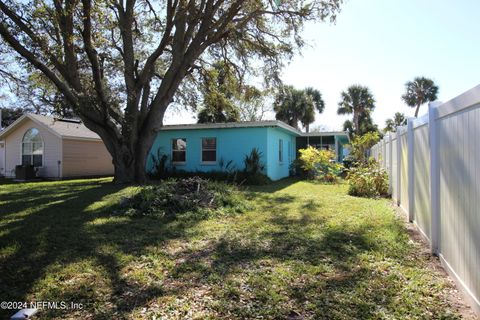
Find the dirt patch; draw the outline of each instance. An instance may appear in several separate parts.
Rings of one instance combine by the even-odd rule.
[[[460,289],[458,289],[454,280],[449,275],[443,267],[438,257],[431,254],[430,245],[415,224],[408,221],[408,216],[396,205],[392,204],[398,217],[399,217],[404,221],[406,230],[417,249],[414,254],[421,258],[426,262],[427,267],[435,272],[440,277],[444,277],[447,281],[447,287],[445,290],[445,298],[450,304],[456,308],[462,317],[462,318],[471,320],[480,319],[475,313],[468,303],[466,298]]]

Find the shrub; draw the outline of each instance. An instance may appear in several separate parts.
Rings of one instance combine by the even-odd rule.
[[[238,190],[235,186],[203,179],[199,177],[181,179],[170,179],[162,181],[160,184],[142,187],[140,191],[130,198],[123,202],[123,206],[127,215],[136,216],[175,217],[182,214],[190,213],[199,218],[204,218],[214,213],[219,214],[235,213],[245,211],[246,207],[245,202]]]
[[[347,178],[349,185],[348,194],[355,196],[367,197],[371,198],[376,197],[387,196],[389,184],[388,181],[388,175],[386,171],[379,166],[378,162],[371,158],[369,161],[358,166],[350,169]]]
[[[227,161],[221,158],[218,163],[221,170],[203,171],[197,171],[193,172],[181,170],[177,170],[174,166],[168,164],[168,156],[163,155],[158,151],[156,156],[152,156],[153,169],[149,175],[150,178],[156,180],[165,180],[171,178],[186,178],[199,177],[214,181],[219,181],[236,184],[257,185],[263,185],[271,183],[271,179],[264,174],[265,166],[261,161],[262,154],[258,149],[254,148],[250,154],[245,155],[244,162],[245,167],[242,171],[237,169],[232,159]]]
[[[350,143],[351,151],[347,159],[352,162],[358,162],[363,163],[367,161],[366,155],[368,150],[376,144],[380,139],[378,132],[368,132],[361,136],[356,136],[352,139]]]
[[[262,153],[256,148],[252,148],[250,155],[245,155],[244,162],[245,167],[243,173],[238,173],[238,181],[243,184],[252,185],[263,185],[268,184],[272,181],[269,177],[264,174],[265,166],[261,161]]]
[[[326,182],[336,182],[342,171],[342,166],[335,162],[335,153],[329,150],[319,150],[310,146],[305,149],[299,149],[299,157],[296,161],[296,164],[308,178],[316,178]]]
[[[160,148],[157,152],[156,156],[152,154],[151,158],[152,162],[152,169],[149,173],[149,177],[153,179],[162,179],[167,177],[168,176],[168,172],[170,171],[168,167],[168,156],[164,154],[160,153]]]
[[[262,173],[265,169],[265,165],[261,162],[262,152],[260,152],[257,148],[253,148],[250,154],[249,155],[245,155],[244,161],[245,167],[244,171],[248,174],[250,174],[254,175],[258,173]]]

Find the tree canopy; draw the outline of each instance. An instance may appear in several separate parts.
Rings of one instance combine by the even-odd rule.
[[[203,96],[203,101],[202,106],[198,113],[198,123],[236,122],[240,120],[240,113],[239,109],[235,104],[235,100],[240,99],[241,94],[240,84],[232,67],[224,63],[220,62],[215,64],[212,68],[205,71],[203,77],[204,79],[201,91]]]
[[[355,135],[362,135],[367,132],[377,130],[371,118],[371,113],[375,108],[375,100],[368,87],[357,85],[353,85],[341,93],[341,100],[338,104],[338,108],[337,113],[340,115],[353,114],[353,121],[346,121],[344,125],[344,130],[350,129],[350,131]]]
[[[286,0],[279,2],[271,0],[170,0],[164,1],[142,0],[14,0],[0,0],[0,34],[3,40],[0,53],[17,58],[17,63],[6,66],[12,71],[25,68],[25,61],[32,68],[40,71],[61,94],[66,102],[88,127],[101,137],[112,156],[115,169],[115,182],[146,181],[145,167],[147,156],[159,129],[162,127],[164,114],[172,102],[180,103],[188,99],[195,99],[202,71],[221,59],[236,67],[237,72],[262,75],[267,82],[276,81],[283,65],[304,43],[301,33],[304,22],[334,19],[340,8],[341,0],[310,1]]]
[[[282,86],[275,98],[274,104],[273,108],[276,114],[276,119],[283,121],[292,126],[298,128],[300,123],[306,130],[308,133],[309,129],[309,125],[315,121],[315,111],[322,113],[325,107],[321,94],[318,90],[311,88],[307,88],[303,90],[296,89],[292,86]]]
[[[415,117],[418,117],[418,114],[420,106],[428,102],[435,101],[437,98],[439,88],[434,82],[434,81],[425,77],[417,77],[412,81],[410,81],[405,84],[406,93],[402,96],[402,100],[410,107],[416,108],[415,111]]]
[[[387,119],[385,122],[385,126],[384,131],[387,132],[395,132],[397,127],[405,125],[407,120],[404,114],[399,112],[396,112],[393,118]]]

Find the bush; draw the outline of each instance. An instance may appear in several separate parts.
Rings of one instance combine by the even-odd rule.
[[[338,180],[338,176],[342,173],[342,166],[335,162],[335,153],[329,150],[319,150],[310,146],[305,149],[299,149],[299,158],[295,162],[298,169],[309,178],[313,179],[315,178],[327,182],[335,182]]]
[[[349,185],[348,194],[355,196],[374,198],[375,197],[387,196],[389,187],[387,172],[379,166],[378,162],[371,158],[369,161],[356,167],[350,168],[347,178]]]
[[[250,155],[245,155],[244,162],[245,167],[243,173],[238,175],[238,181],[243,184],[252,185],[265,185],[271,183],[271,179],[264,174],[265,166],[261,161],[262,153],[256,148],[252,148]]]
[[[157,156],[151,155],[152,166],[152,170],[148,174],[150,178],[155,179],[162,179],[167,177],[168,175],[169,170],[168,163],[168,156],[164,154],[161,153],[159,148],[156,155]]]
[[[190,213],[200,218],[204,218],[214,213],[221,214],[244,212],[246,208],[245,202],[243,198],[236,187],[222,183],[214,182],[197,177],[182,179],[168,179],[159,184],[142,187],[137,194],[123,202],[124,211],[127,215],[136,216],[175,217],[182,214]]]
[[[244,171],[246,172],[244,173],[255,175],[255,174],[263,172],[265,168],[265,165],[261,162],[262,152],[260,152],[257,148],[253,148],[250,154],[249,155],[245,155],[244,161],[245,167]]]
[[[157,157],[153,156],[151,157],[153,166],[149,176],[152,180],[164,180],[172,178],[183,179],[187,178],[198,177],[214,181],[219,181],[236,184],[257,185],[265,185],[271,183],[271,179],[264,174],[265,166],[261,161],[262,154],[258,149],[254,148],[250,154],[245,155],[244,162],[245,168],[238,171],[232,159],[227,161],[221,158],[218,163],[221,170],[203,171],[197,171],[193,172],[189,171],[179,170],[173,166],[168,164],[168,156],[164,155],[157,151]]]
[[[355,136],[351,141],[350,145],[351,151],[347,158],[349,162],[350,161],[354,163],[365,163],[368,159],[366,158],[367,150],[371,149],[380,139],[378,132],[368,132],[361,136]]]

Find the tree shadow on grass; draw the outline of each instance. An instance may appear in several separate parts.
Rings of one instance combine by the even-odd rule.
[[[293,177],[289,177],[279,180],[275,181],[269,184],[261,186],[246,186],[245,189],[252,192],[259,193],[265,193],[269,194],[277,192],[287,188],[302,180],[298,178]]]
[[[43,317],[114,319],[139,317],[135,312],[143,308],[165,310],[164,305],[152,307],[160,298],[181,299],[199,288],[207,287],[214,302],[210,307],[221,317],[248,318],[255,316],[285,319],[296,313],[305,318],[372,318],[379,305],[389,310],[395,307],[394,294],[383,276],[361,263],[365,253],[381,250],[368,234],[369,225],[328,225],[326,218],[314,213],[315,203],[307,200],[299,206],[299,215],[291,216],[284,212],[299,199],[287,194],[257,193],[261,209],[275,214],[265,215],[265,225],[256,224],[242,230],[227,232],[219,238],[200,238],[198,247],[181,246],[191,240],[192,229],[199,220],[162,220],[145,217],[132,219],[121,215],[112,215],[113,208],[109,203],[92,209],[92,205],[122,192],[124,188],[109,184],[97,184],[93,181],[88,183],[70,184],[65,188],[54,185],[32,190],[26,202],[21,190],[6,194],[6,204],[0,208],[0,215],[7,218],[0,222],[0,289],[3,301],[24,301],[28,299],[47,301],[69,301],[85,303],[84,310],[75,311],[55,310],[43,311]],[[165,250],[164,245],[172,241],[180,244],[174,251]],[[2,310],[0,316],[8,316],[13,313]],[[54,203],[50,201],[50,194],[56,194]],[[184,310],[186,306],[180,305],[174,311]],[[49,287],[39,289],[39,283]]]
[[[91,182],[43,185],[39,188],[21,188],[1,194],[2,205],[0,209],[0,292],[2,292],[2,301],[15,301],[46,300],[63,301],[69,297],[75,302],[84,302],[87,308],[94,308],[94,299],[102,300],[107,306],[94,311],[96,317],[113,318],[120,318],[153,297],[162,294],[162,288],[157,285],[146,286],[129,281],[122,276],[122,255],[136,256],[141,255],[145,247],[157,244],[169,239],[182,237],[184,230],[199,221],[178,222],[146,218],[136,219],[112,215],[113,207],[106,206],[91,210],[91,205],[122,191],[123,187],[108,183],[100,183],[93,179]],[[93,267],[105,277],[103,290],[106,291],[102,297],[96,294],[95,282],[88,284],[82,289],[74,288],[68,289],[67,281],[81,283],[84,279],[74,279],[82,274],[85,262],[87,267]],[[38,295],[38,281],[43,281],[53,287],[44,295]],[[49,318],[66,313],[62,310],[45,311]],[[81,266],[69,274],[63,274],[62,269],[77,265]],[[9,310],[0,310],[0,317],[4,318],[14,313]],[[96,224],[103,219],[107,222]]]
[[[230,287],[226,292],[234,292],[233,296],[229,294],[216,297],[224,308],[223,312],[241,315],[254,314],[268,318],[279,318],[288,319],[294,309],[301,317],[332,318],[348,315],[353,318],[363,318],[372,316],[378,303],[385,305],[391,305],[393,297],[380,290],[377,294],[372,292],[370,301],[362,301],[362,297],[353,298],[358,287],[373,279],[372,271],[359,265],[359,256],[366,252],[378,250],[377,246],[369,240],[365,228],[350,229],[339,227],[330,227],[319,233],[313,232],[309,223],[313,218],[304,213],[299,217],[293,218],[280,214],[272,217],[269,222],[274,226],[273,230],[260,231],[252,228],[252,234],[228,234],[215,243],[205,247],[205,255],[198,251],[194,254],[189,253],[182,257],[182,264],[174,271],[177,279],[187,278],[196,282],[204,283],[214,275],[221,278],[216,285],[221,288]],[[284,283],[281,268],[291,269],[297,278]],[[310,311],[305,311],[305,304],[314,304]],[[311,269],[319,269],[318,273],[312,273]],[[228,280],[242,278],[244,282],[237,280]],[[281,265],[280,271],[275,269]]]

